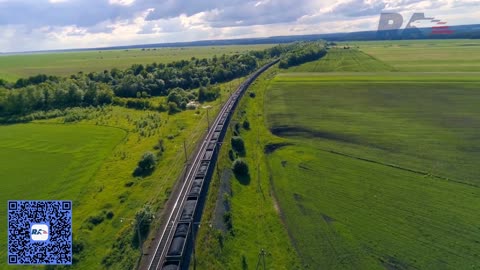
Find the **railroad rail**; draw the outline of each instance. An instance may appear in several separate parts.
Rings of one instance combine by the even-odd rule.
[[[229,98],[210,127],[186,174],[178,196],[175,200],[173,207],[168,215],[167,222],[164,227],[153,256],[148,265],[148,270],[173,270],[188,269],[188,265],[190,250],[193,246],[193,241],[195,234],[194,227],[200,220],[207,194],[208,188],[222,141],[225,134],[231,117],[240,99],[253,81],[263,72],[279,61],[278,59],[263,66],[245,80]]]

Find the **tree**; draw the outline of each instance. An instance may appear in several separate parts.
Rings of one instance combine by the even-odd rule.
[[[199,102],[212,101],[216,100],[220,95],[220,88],[218,87],[213,87],[209,85],[208,87],[200,87],[198,97]]]
[[[233,172],[238,176],[246,176],[249,174],[249,170],[248,165],[243,159],[236,159],[233,163],[232,168]]]
[[[114,93],[112,89],[105,84],[100,84],[98,88],[97,97],[96,99],[98,104],[100,105],[107,104],[111,104],[113,101]]]

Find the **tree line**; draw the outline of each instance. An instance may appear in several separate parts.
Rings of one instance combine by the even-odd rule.
[[[325,46],[323,42],[300,42],[302,43],[297,43],[295,47],[290,50],[286,54],[280,62],[279,67],[283,69],[286,69],[290,67],[299,65],[308,62],[317,60],[321,58],[326,55],[327,51],[326,52]]]
[[[201,59],[193,57],[189,60],[175,61],[167,64],[155,63],[145,65],[135,64],[124,70],[115,68],[101,72],[78,73],[66,78],[41,74],[34,76],[18,79],[14,84],[0,79],[0,117],[24,115],[37,111],[44,111],[83,106],[97,106],[114,103],[135,108],[144,108],[147,103],[144,99],[154,96],[167,96],[167,104],[159,109],[173,112],[185,109],[188,102],[194,100],[202,102],[215,100],[219,95],[219,89],[216,84],[228,81],[245,76],[251,73],[261,65],[271,59],[285,56],[288,64],[312,58],[311,52],[317,53],[318,43],[311,44],[306,42],[279,45],[260,51],[255,51],[239,54],[215,56]],[[124,101],[120,98],[139,98],[139,102],[130,100]]]

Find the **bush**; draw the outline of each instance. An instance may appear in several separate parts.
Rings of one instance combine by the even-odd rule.
[[[153,153],[149,151],[144,153],[136,168],[134,172],[134,176],[144,176],[150,174],[154,170],[157,163],[156,157],[154,153]]]
[[[94,226],[98,225],[104,221],[104,214],[102,213],[100,213],[94,216],[91,216],[88,218],[88,222],[94,225]]]
[[[234,128],[234,132],[237,132],[235,133],[240,134],[240,123],[236,122],[238,123],[235,123]]]
[[[243,123],[243,127],[245,130],[249,130],[250,128],[250,124],[248,120],[245,120]]]
[[[243,159],[236,159],[233,163],[232,169],[235,174],[241,176],[245,176],[249,174],[249,170],[248,165]]]
[[[223,218],[224,224],[225,224],[228,231],[232,231],[233,227],[231,212],[225,212],[223,216]]]
[[[114,215],[113,211],[108,211],[106,214],[106,218],[108,219],[112,219]]]
[[[169,114],[174,114],[181,111],[179,110],[181,109],[179,109],[177,104],[174,102],[169,102],[168,105],[168,110]]]
[[[244,153],[245,151],[245,147],[244,142],[242,138],[238,136],[235,136],[231,138],[231,142],[233,150],[234,150],[239,153]]]
[[[155,146],[154,147],[155,150],[158,150],[163,153],[165,150],[164,141],[163,139],[159,139],[159,140]]]
[[[235,155],[233,150],[231,148],[228,153],[230,160],[233,161],[235,160]]]

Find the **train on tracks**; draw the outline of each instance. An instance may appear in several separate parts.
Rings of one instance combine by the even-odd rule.
[[[230,97],[209,129],[208,133],[195,159],[192,164],[192,173],[187,175],[179,198],[171,214],[167,225],[150,264],[149,269],[175,270],[188,269],[193,241],[195,234],[194,227],[200,220],[206,198],[208,188],[211,177],[223,138],[225,134],[231,117],[240,99],[253,81],[262,73],[280,60],[275,60],[263,66],[245,80]]]

